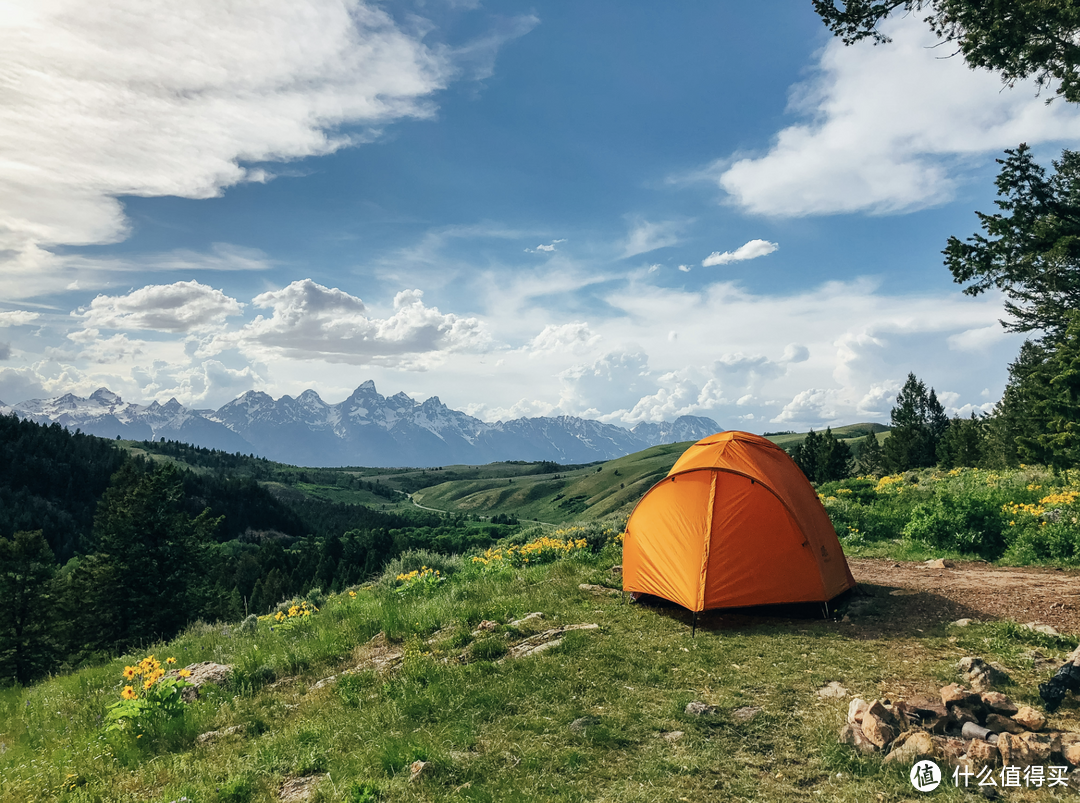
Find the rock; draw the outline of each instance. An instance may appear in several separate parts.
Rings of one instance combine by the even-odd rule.
[[[994,766],[999,762],[1001,755],[997,747],[982,739],[973,739],[967,745],[967,749],[966,754],[968,759],[977,766],[989,765]]]
[[[857,752],[864,754],[872,753],[877,751],[878,747],[866,737],[860,726],[852,724],[848,724],[841,729],[838,736],[839,743],[853,746]]]
[[[279,797],[281,803],[303,803],[311,798],[319,782],[323,776],[319,775],[312,775],[303,777],[286,779],[280,788]]]
[[[737,721],[744,722],[750,721],[762,711],[761,707],[746,706],[734,710],[731,714],[732,718]]]
[[[312,691],[317,690],[322,688],[333,683],[337,680],[337,675],[332,675],[322,679],[317,682],[312,686]]]
[[[992,713],[986,716],[985,727],[991,731],[998,734],[1003,733],[1019,734],[1027,732],[1025,727],[1008,717],[996,713]]]
[[[1030,747],[1020,736],[1004,733],[999,736],[997,746],[1003,762],[1006,766],[1013,766],[1026,767],[1034,763]]]
[[[950,766],[957,766],[960,762],[961,758],[965,755],[968,748],[968,743],[962,739],[949,738],[942,736],[934,736],[932,738],[943,760]]]
[[[962,728],[965,723],[979,724],[979,718],[972,710],[960,705],[954,705],[949,707],[949,720],[953,723]]]
[[[980,694],[969,690],[961,685],[954,683],[942,688],[940,691],[942,702],[948,709],[955,705],[959,705],[972,710],[981,707],[982,703]]]
[[[611,568],[611,574],[615,576],[622,576],[623,570],[622,565],[616,565]]]
[[[999,692],[990,691],[981,694],[981,698],[983,703],[986,708],[995,713],[1006,716],[1011,716],[1017,713],[1019,709],[1007,696]]]
[[[849,694],[848,690],[836,681],[831,681],[824,688],[818,689],[816,693],[819,697],[826,698],[841,698],[845,697]]]
[[[426,772],[429,763],[421,760],[415,760],[410,766],[410,773],[409,782],[415,782],[422,779],[429,772]]]
[[[598,585],[581,583],[578,587],[580,590],[599,596],[620,595],[622,592],[620,590]]]
[[[864,712],[870,707],[862,698],[855,698],[849,703],[848,716],[847,721],[851,724],[861,724]]]
[[[1046,718],[1042,713],[1028,706],[1023,706],[1016,714],[1012,716],[1012,719],[1030,731],[1040,731],[1046,724]]]
[[[893,713],[885,704],[886,701],[878,700],[870,705],[867,714],[871,715],[898,730],[898,721]]]
[[[190,665],[184,668],[192,674],[184,680],[191,685],[182,690],[182,697],[185,702],[192,702],[200,697],[200,688],[207,683],[222,686],[226,684],[232,672],[232,666],[210,662],[202,662]],[[178,670],[171,670],[167,673],[167,677],[178,677]]]
[[[962,618],[957,620],[952,623],[955,626],[961,627],[965,627],[969,626],[975,622],[975,620],[968,618]]]
[[[1044,764],[1049,761],[1052,750],[1052,739],[1049,734],[1027,732],[1019,735],[1019,738],[1027,745],[1032,757],[1033,763],[1038,764]]]
[[[895,707],[902,721],[909,726],[918,726],[930,731],[943,733],[949,712],[940,700],[924,696],[917,696],[900,702]]]
[[[598,630],[599,626],[595,624],[579,624],[577,625],[569,625],[547,630],[523,640],[511,646],[505,656],[499,660],[499,664],[508,659],[516,659],[530,657],[557,646],[562,643],[562,637],[566,632],[585,630]]]
[[[574,720],[569,726],[569,730],[576,732],[583,732],[592,727],[594,727],[600,723],[599,718],[594,716],[585,716]]]
[[[675,742],[681,739],[684,735],[684,731],[671,731],[669,732],[663,732],[659,734],[660,737],[670,742]]]
[[[863,732],[869,740],[881,749],[885,749],[897,736],[897,729],[875,713],[875,709],[885,710],[879,702],[875,702],[863,715],[861,726]]]
[[[1071,765],[1075,767],[1080,767],[1080,743],[1075,743],[1063,748],[1062,751],[1063,759]]]
[[[243,733],[244,729],[242,725],[234,725],[221,730],[216,730],[203,733],[196,737],[196,744],[207,744],[225,736]]]
[[[1000,668],[977,657],[963,657],[958,664],[958,668],[965,679],[975,691],[980,692],[988,691],[992,686],[1006,682],[1009,675]]]
[[[491,620],[482,620],[478,625],[476,630],[472,631],[471,636],[475,638],[487,633],[494,632],[499,627],[499,623]]]
[[[718,710],[716,706],[711,705],[698,701],[694,701],[687,704],[684,710],[684,714],[692,716],[711,716],[716,714]]]
[[[1057,636],[1061,634],[1051,625],[1040,624],[1035,622],[1024,623],[1023,627],[1036,632],[1052,636]]]
[[[911,736],[904,741],[901,746],[892,750],[885,759],[885,763],[899,763],[903,765],[911,765],[921,757],[937,758],[939,754],[930,734],[923,731],[912,732]]]
[[[536,623],[545,618],[544,612],[533,612],[519,619],[512,621],[509,626],[519,628],[525,625]]]
[[[952,560],[944,559],[933,559],[925,561],[924,566],[928,568],[941,569],[950,568],[954,568],[955,564]]]

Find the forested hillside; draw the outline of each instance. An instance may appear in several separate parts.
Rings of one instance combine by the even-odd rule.
[[[453,553],[488,544],[512,531],[512,526],[414,510],[382,511],[368,506],[321,500],[281,484],[291,469],[256,459],[175,444],[146,444],[134,455],[115,442],[9,417],[0,417],[0,598],[11,602],[8,615],[0,624],[0,677],[26,682],[52,669],[92,662],[149,639],[170,637],[193,620],[234,620],[250,612],[264,612],[283,598],[315,589],[336,590],[378,572],[389,559],[412,547]],[[349,475],[335,474],[353,489],[365,484],[388,496],[395,493]],[[261,472],[292,492],[275,494],[254,477]],[[305,473],[293,480],[314,479]]]

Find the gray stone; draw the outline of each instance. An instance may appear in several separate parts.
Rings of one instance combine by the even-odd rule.
[[[731,715],[734,720],[742,722],[746,722],[750,721],[758,715],[762,710],[760,707],[747,706],[733,710]]]
[[[281,803],[304,803],[310,799],[323,775],[312,775],[296,778],[285,779],[280,789],[279,796]]]
[[[684,736],[684,732],[676,730],[677,731],[661,732],[659,736],[669,742],[675,742],[679,740]]]
[[[186,682],[191,685],[182,690],[182,698],[187,702],[191,702],[199,698],[201,687],[207,683],[222,686],[226,684],[232,672],[232,666],[210,662],[202,662],[186,666],[185,670],[191,673],[189,677],[185,678]],[[166,675],[170,677],[178,677],[178,670],[170,670]]]
[[[585,716],[574,720],[569,726],[570,730],[576,732],[583,732],[592,727],[594,727],[600,723],[599,718],[594,716]]]
[[[578,589],[599,596],[620,595],[622,592],[620,590],[594,584],[587,584],[583,583],[578,585]]]
[[[820,697],[825,698],[841,698],[845,697],[849,694],[848,690],[837,681],[832,681],[822,688],[817,690],[816,694]]]
[[[519,619],[515,620],[510,623],[511,627],[519,628],[525,625],[537,623],[545,618],[544,612],[533,612]]]
[[[711,716],[716,714],[718,710],[716,706],[711,705],[698,701],[692,701],[685,706],[684,713],[691,716]]]

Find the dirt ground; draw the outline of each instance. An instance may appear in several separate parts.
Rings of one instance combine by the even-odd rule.
[[[872,596],[876,615],[871,618],[883,629],[918,627],[920,622],[930,625],[965,618],[986,621],[1009,619],[1022,623],[1033,622],[1052,626],[1062,634],[1080,634],[1080,571],[1026,567],[994,567],[987,563],[958,561],[950,568],[928,568],[924,563],[898,562],[889,560],[848,558],[850,568],[860,587],[852,599],[857,611],[859,596]],[[853,620],[861,618],[855,613]]]

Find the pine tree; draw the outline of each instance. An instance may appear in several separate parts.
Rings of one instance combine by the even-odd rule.
[[[884,471],[883,454],[881,444],[874,432],[870,431],[857,445],[857,468],[860,473],[866,475],[877,475]]]
[[[885,466],[890,471],[896,472],[935,465],[937,458],[937,445],[948,426],[948,420],[933,388],[927,389],[926,385],[909,372],[907,380],[897,395],[896,402],[891,412],[892,431],[882,447]]]
[[[0,537],[0,597],[4,602],[4,616],[0,618],[0,679],[14,678],[18,683],[25,685],[51,668],[58,649],[51,629],[55,608],[53,600],[53,581],[56,569],[54,554],[40,530],[31,532],[18,531],[10,539]]]

